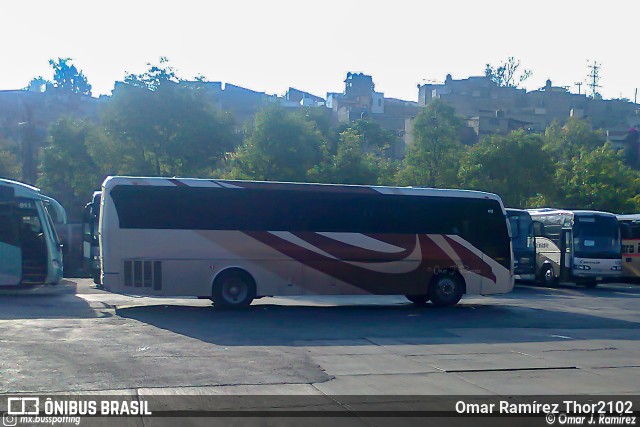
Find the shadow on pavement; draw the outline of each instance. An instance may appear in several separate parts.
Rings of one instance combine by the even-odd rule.
[[[609,283],[599,284],[596,288],[590,289],[581,285],[565,283],[559,284],[553,287],[549,287],[528,283],[516,283],[515,288],[520,292],[501,295],[498,297],[513,299],[521,298],[521,293],[535,294],[536,298],[573,298],[577,296],[581,296],[597,298],[607,298],[624,299],[629,298],[636,299],[640,299],[640,287],[632,284],[615,284]],[[557,292],[562,290],[562,293]]]
[[[22,288],[0,289],[0,320],[56,318],[95,318],[112,316],[98,309],[108,307],[102,304],[97,309],[93,307],[85,300],[76,295],[76,282],[64,279],[60,284]]]
[[[546,340],[560,329],[603,329],[621,329],[631,330],[640,328],[639,323],[581,314],[513,306],[461,304],[455,307],[440,309],[431,306],[420,308],[411,305],[375,306],[334,306],[328,307],[306,306],[255,305],[243,310],[222,310],[209,307],[177,306],[165,305],[128,307],[115,310],[117,315],[207,342],[228,346],[261,346],[274,345],[295,346],[297,341],[322,340],[360,340],[365,344],[371,344],[362,338],[388,338],[409,337],[413,340],[436,343],[445,341],[454,343],[458,336],[448,330],[462,328],[481,328],[485,331],[474,338],[472,334],[465,334],[464,343],[511,342],[532,341],[532,336],[525,329],[548,329],[548,334],[540,334],[540,341]],[[517,333],[504,334],[504,328],[523,328],[520,339]],[[486,332],[495,328],[495,334]]]

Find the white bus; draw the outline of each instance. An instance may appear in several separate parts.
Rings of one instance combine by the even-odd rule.
[[[622,273],[621,238],[617,219],[614,214],[604,212],[579,210],[572,211],[545,208],[529,210],[534,223],[534,232],[536,239],[536,251],[537,255],[536,270],[539,281],[548,286],[554,286],[558,281],[582,283],[587,287],[596,287],[600,281],[620,278]]]
[[[512,250],[505,210],[500,198],[493,194],[474,191],[191,179],[108,177],[103,184],[99,226],[102,281],[105,289],[116,293],[210,298],[216,306],[248,306],[254,298],[266,296],[333,295],[406,295],[409,300],[420,305],[429,301],[438,306],[455,305],[463,295],[508,293],[513,289]]]
[[[66,222],[66,213],[57,201],[41,194],[39,189],[19,182],[4,179],[0,179],[0,288],[16,288],[39,284],[56,284],[62,279],[63,269],[62,248],[49,213],[50,209],[60,223]]]

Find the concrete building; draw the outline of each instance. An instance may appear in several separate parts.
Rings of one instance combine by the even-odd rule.
[[[523,89],[499,86],[486,76],[470,77],[466,79],[454,80],[451,75],[447,75],[444,84],[426,84],[418,86],[418,105],[423,106],[433,99],[440,99],[455,108],[457,113],[465,118],[468,126],[472,129],[476,139],[484,135],[499,133],[503,134],[519,129],[542,132],[555,121],[562,123],[571,117],[586,118],[590,120],[594,128],[600,128],[610,133],[615,141],[614,135],[625,133],[633,121],[639,118],[640,105],[624,100],[611,100],[593,99],[583,95],[571,93],[566,87],[553,86],[551,80],[547,80],[545,86],[537,90],[527,92]],[[406,139],[411,140],[410,134]]]
[[[326,106],[332,110],[340,123],[348,123],[362,119],[375,120],[382,128],[391,131],[403,139],[406,132],[407,119],[414,116],[419,112],[420,108],[416,102],[384,97],[384,93],[376,91],[372,77],[361,73],[348,73],[344,81],[345,85],[344,93],[327,93]],[[405,144],[402,139],[397,145],[391,148],[393,158],[400,158],[404,156]]]

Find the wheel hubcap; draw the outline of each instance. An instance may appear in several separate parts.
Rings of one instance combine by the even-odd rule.
[[[440,295],[446,298],[451,298],[455,293],[455,288],[456,286],[454,282],[450,279],[444,279],[439,281],[438,286],[438,291]]]
[[[233,280],[235,281],[229,281],[224,284],[222,288],[222,295],[227,302],[231,303],[236,303],[243,300],[247,297],[248,291],[246,284],[242,282]]]

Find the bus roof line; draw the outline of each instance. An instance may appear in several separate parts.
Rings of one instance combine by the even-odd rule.
[[[153,182],[162,182],[170,183],[174,185],[178,182],[182,185],[201,187],[210,187],[213,182],[224,188],[236,188],[243,189],[242,184],[259,184],[298,187],[309,186],[330,188],[335,187],[349,189],[364,189],[373,190],[381,194],[402,194],[408,192],[415,191],[414,195],[420,194],[430,194],[436,196],[470,197],[496,200],[501,201],[500,197],[493,193],[472,190],[456,189],[443,189],[427,187],[406,187],[354,185],[348,184],[308,183],[271,181],[233,180],[219,180],[213,179],[191,178],[145,177],[121,176],[108,176],[103,183],[103,188],[109,188],[118,184],[124,184],[135,185],[141,180]]]

